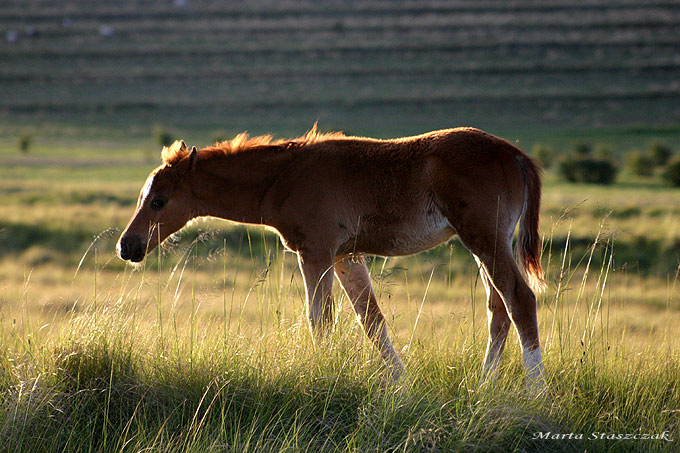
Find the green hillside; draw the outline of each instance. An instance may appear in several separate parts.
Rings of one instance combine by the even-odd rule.
[[[677,79],[680,66],[680,3],[672,1],[634,2],[626,0],[606,1],[505,2],[501,1],[287,2],[224,2],[190,1],[183,7],[171,2],[111,2],[29,0],[0,2],[0,30],[5,37],[0,46],[0,118],[6,133],[29,123],[58,134],[64,124],[110,127],[128,134],[145,135],[154,123],[186,130],[220,129],[230,133],[242,130],[296,134],[318,119],[322,126],[362,134],[392,136],[457,125],[473,125],[497,131],[539,129],[623,128],[627,129],[664,128],[676,131],[680,118],[680,84]]]

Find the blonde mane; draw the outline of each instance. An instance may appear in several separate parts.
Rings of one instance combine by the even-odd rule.
[[[305,135],[292,139],[276,139],[270,134],[265,135],[250,137],[247,132],[238,133],[233,139],[215,143],[214,145],[203,148],[199,151],[202,155],[208,154],[212,156],[219,155],[228,155],[243,152],[264,146],[301,146],[330,139],[346,138],[343,132],[329,132],[325,133],[317,131],[317,125],[315,124]],[[172,166],[190,154],[191,150],[189,150],[183,141],[179,140],[173,143],[170,147],[164,147],[161,154],[163,162],[168,166]]]

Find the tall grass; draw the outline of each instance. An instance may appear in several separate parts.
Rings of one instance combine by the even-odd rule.
[[[222,272],[206,284],[198,277],[202,263],[197,251],[210,232],[197,236],[174,263],[165,265],[162,252],[135,271],[123,270],[114,289],[101,289],[99,279],[90,279],[92,300],[69,312],[58,330],[45,335],[36,323],[2,320],[0,351],[0,444],[8,451],[456,451],[677,451],[680,409],[678,348],[670,324],[677,307],[677,273],[667,280],[666,324],[649,322],[641,333],[624,321],[629,307],[616,293],[621,286],[629,290],[630,278],[615,267],[615,236],[602,228],[583,255],[574,255],[568,241],[559,257],[552,255],[553,236],[547,238],[544,258],[552,288],[541,300],[539,312],[549,391],[539,399],[526,391],[517,342],[510,340],[496,384],[481,387],[480,369],[485,345],[483,306],[474,276],[464,283],[451,281],[451,251],[448,263],[376,259],[371,263],[377,291],[408,371],[398,383],[391,383],[376,351],[350,316],[341,315],[329,341],[314,344],[302,314],[303,292],[291,261],[277,244],[264,244],[264,259],[258,267],[251,234],[246,237],[251,259],[229,255],[226,240],[207,260],[220,261]],[[435,293],[450,291],[455,285],[470,287],[470,299],[452,309],[461,313],[459,326],[437,324],[452,308],[428,308]],[[221,293],[217,313],[201,305],[207,290]],[[87,252],[95,256],[94,276],[108,266],[95,243]],[[666,439],[624,440],[610,436],[664,433]],[[244,307],[254,304],[260,316],[252,320]],[[390,313],[390,307],[400,306],[404,313]]]

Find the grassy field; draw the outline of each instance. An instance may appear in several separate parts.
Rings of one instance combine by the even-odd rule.
[[[539,398],[526,391],[518,340],[511,334],[497,384],[482,385],[480,371],[486,343],[485,295],[472,257],[457,240],[416,256],[369,259],[376,294],[408,373],[398,383],[389,383],[379,356],[363,334],[344,295],[336,288],[336,328],[327,342],[314,344],[304,317],[304,290],[295,257],[271,233],[214,219],[196,221],[138,267],[127,266],[114,255],[115,242],[133,212],[137,194],[148,172],[161,162],[151,132],[157,124],[198,147],[242,130],[297,137],[318,120],[321,128],[388,138],[466,124],[482,127],[530,150],[535,142],[551,146],[557,157],[578,142],[609,146],[619,165],[631,149],[645,149],[654,139],[680,150],[678,91],[680,5],[674,1],[486,1],[246,2],[190,1],[185,8],[166,3],[5,0],[0,8],[0,159],[0,451],[676,451],[680,450],[680,346],[675,327],[680,324],[680,191],[662,182],[658,171],[649,177],[632,176],[625,167],[613,186],[564,183],[553,167],[546,172],[540,224],[548,289],[538,297],[540,329],[549,390]],[[16,138],[23,133],[33,138],[28,153],[18,152]]]
[[[106,2],[64,1],[58,6],[39,0],[7,1],[0,4],[0,32],[17,32],[16,42],[0,41],[1,135],[11,136],[27,124],[52,135],[67,135],[75,122],[77,137],[89,128],[95,135],[113,129],[123,136],[147,136],[156,122],[175,129],[182,134],[220,130],[233,134],[246,129],[258,134],[271,132],[292,136],[319,119],[320,126],[383,137],[412,134],[457,125],[473,125],[505,135],[512,133],[531,139],[545,131],[596,129],[622,128],[634,137],[641,127],[669,127],[675,140],[679,137],[677,32],[680,24],[680,6],[676,1],[632,2],[627,0],[599,1],[520,2],[510,5],[502,1],[365,2],[343,6],[331,1],[221,3],[193,0],[185,7],[174,7],[169,1],[146,6],[134,0],[119,1],[113,6]]]
[[[396,384],[389,384],[378,356],[357,325],[347,300],[338,292],[337,328],[327,344],[314,345],[304,318],[304,291],[295,258],[268,232],[207,219],[184,230],[178,240],[134,269],[115,258],[114,243],[133,210],[137,192],[147,172],[157,164],[144,160],[143,143],[92,155],[87,147],[35,148],[30,156],[19,158],[5,149],[0,175],[2,218],[0,225],[1,315],[0,385],[3,405],[0,436],[10,450],[135,451],[143,449],[197,451],[362,450],[450,451],[470,448],[536,451],[624,450],[633,451],[671,451],[677,448],[679,396],[678,343],[674,328],[680,320],[678,249],[680,242],[680,193],[654,181],[605,187],[563,184],[550,172],[546,177],[541,227],[549,288],[539,299],[539,318],[550,392],[545,398],[535,399],[525,390],[518,343],[511,338],[498,384],[480,388],[480,369],[486,338],[484,295],[469,253],[456,241],[415,257],[372,259],[371,268],[377,294],[396,344],[405,360],[409,375]],[[665,433],[669,440],[615,440],[607,435]],[[547,434],[583,434],[584,440],[541,438]]]

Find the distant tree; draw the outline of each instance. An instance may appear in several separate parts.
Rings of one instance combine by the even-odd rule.
[[[531,154],[534,157],[539,161],[544,168],[550,168],[552,165],[554,160],[555,154],[554,150],[548,146],[543,144],[537,143],[532,147]]]
[[[631,172],[632,173],[639,176],[651,176],[656,164],[653,158],[647,154],[637,150],[629,154],[627,161],[627,165]]]
[[[649,153],[651,157],[654,161],[655,165],[660,166],[666,165],[673,153],[670,147],[660,142],[654,142],[650,144]]]
[[[173,134],[161,126],[156,126],[153,131],[154,137],[155,142],[161,147],[166,146],[170,146],[175,140],[174,134]]]
[[[18,138],[17,142],[19,151],[24,154],[29,153],[32,143],[33,138],[31,133],[27,132],[23,132]]]
[[[664,170],[662,175],[664,179],[672,185],[676,187],[680,187],[680,154],[669,160]]]

